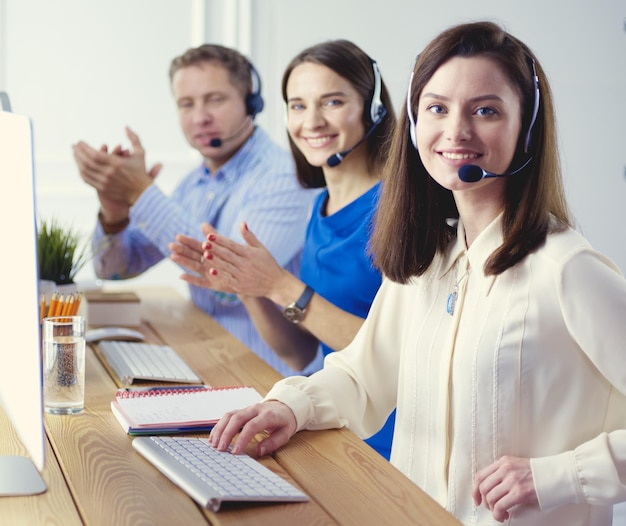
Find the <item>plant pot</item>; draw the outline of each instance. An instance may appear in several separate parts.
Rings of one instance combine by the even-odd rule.
[[[51,280],[46,280],[43,279],[39,280],[39,293],[41,294],[45,294],[47,298],[56,290],[56,286],[57,286],[55,282]]]
[[[74,293],[78,291],[78,285],[75,283],[61,284],[57,284],[53,281],[49,280],[39,280],[39,294],[45,294],[48,299],[55,292],[59,293],[64,295]]]
[[[74,293],[78,292],[78,285],[75,283],[68,283],[66,284],[55,284],[55,291],[61,294],[65,295]]]

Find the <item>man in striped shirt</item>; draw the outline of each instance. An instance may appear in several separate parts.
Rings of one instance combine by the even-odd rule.
[[[161,165],[146,169],[144,150],[138,136],[127,127],[126,133],[131,144],[130,151],[118,146],[110,150],[105,146],[97,150],[81,141],[73,146],[74,156],[82,179],[97,190],[100,206],[93,242],[95,271],[98,277],[105,279],[123,279],[136,276],[170,255],[169,245],[179,233],[205,240],[200,223],[207,222],[219,232],[241,242],[238,225],[245,220],[281,264],[292,273],[298,273],[308,214],[315,191],[303,189],[296,180],[291,154],[271,141],[268,134],[254,124],[254,117],[263,107],[259,78],[251,63],[237,51],[222,46],[206,44],[189,50],[171,62],[170,79],[178,111],[181,128],[189,144],[202,155],[203,162],[181,181],[170,196],[166,196],[154,182]],[[195,303],[284,376],[300,372],[288,368],[261,339],[243,306],[236,296],[190,285],[190,295]]]

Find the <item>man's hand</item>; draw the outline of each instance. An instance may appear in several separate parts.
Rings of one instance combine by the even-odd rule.
[[[121,219],[121,212],[125,211],[127,216],[128,209],[153,181],[161,170],[162,165],[158,163],[147,172],[145,164],[145,152],[137,135],[126,127],[126,132],[131,144],[131,150],[124,150],[121,146],[117,146],[110,152],[105,144],[98,151],[81,140],[73,146],[73,153],[81,178],[88,184],[97,190],[107,220]]]

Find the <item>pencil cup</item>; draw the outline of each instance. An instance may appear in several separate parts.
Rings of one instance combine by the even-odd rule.
[[[73,414],[81,412],[84,407],[85,361],[85,324],[83,316],[62,316],[43,319],[42,329],[43,361],[44,408],[47,413],[58,414]]]

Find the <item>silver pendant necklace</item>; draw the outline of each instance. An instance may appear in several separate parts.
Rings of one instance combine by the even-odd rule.
[[[447,301],[446,308],[446,312],[451,316],[453,315],[456,303],[458,296],[459,285],[463,279],[467,276],[469,272],[471,267],[465,271],[465,272],[458,280],[456,279],[457,275],[457,270],[455,267],[455,283],[452,290],[448,296]]]

